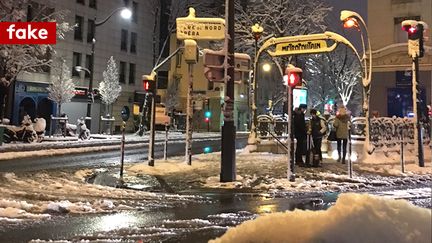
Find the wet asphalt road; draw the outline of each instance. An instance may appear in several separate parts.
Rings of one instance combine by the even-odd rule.
[[[77,154],[69,155],[32,158],[27,158],[12,160],[0,161],[0,172],[24,172],[45,170],[60,169],[92,168],[112,166],[118,165],[120,162],[120,145],[118,150]],[[125,152],[125,163],[132,163],[147,160],[148,146],[147,142],[142,144],[126,145]],[[220,151],[221,142],[220,138],[201,138],[197,139],[194,139],[192,146],[192,154],[198,154],[203,153],[205,147],[210,147],[213,152]],[[168,156],[177,156],[184,155],[185,151],[185,143],[182,139],[177,141],[170,141],[168,145]],[[164,143],[158,142],[155,146],[155,159],[163,158]],[[242,148],[247,144],[247,136],[243,135],[237,135],[236,146],[237,149]]]

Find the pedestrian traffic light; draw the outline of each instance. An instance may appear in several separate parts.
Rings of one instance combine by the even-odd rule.
[[[407,32],[408,36],[408,54],[412,57],[423,57],[424,55],[424,32],[428,27],[428,26],[425,22],[421,21],[411,20],[406,20],[401,23],[402,27],[403,30]]]
[[[285,73],[287,76],[287,84],[292,88],[302,86],[302,69],[296,67],[290,64],[289,64],[285,71]]]
[[[156,86],[155,73],[150,74],[152,75],[144,75],[142,76],[143,84],[143,89],[148,93],[150,93],[155,94],[156,90]]]

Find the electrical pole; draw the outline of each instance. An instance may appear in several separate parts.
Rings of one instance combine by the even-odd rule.
[[[221,167],[220,182],[230,182],[235,181],[236,177],[235,145],[236,133],[236,128],[234,124],[234,72],[234,30],[234,15],[235,11],[234,4],[234,0],[226,0],[226,21],[228,24],[227,34],[225,37],[225,48],[226,54],[225,63],[227,66],[225,80],[226,87],[224,103],[224,123],[222,127],[222,136],[221,147],[222,151],[221,162]]]

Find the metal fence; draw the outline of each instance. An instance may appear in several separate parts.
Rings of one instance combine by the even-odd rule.
[[[402,140],[406,144],[414,144],[414,130],[415,128],[414,119],[410,118],[379,117],[381,118],[370,118],[370,141],[372,146],[377,149],[385,147],[388,148],[399,146]],[[287,135],[287,118],[280,116],[259,115],[257,128],[260,138],[271,139],[270,133],[276,134],[278,136],[283,136]],[[364,141],[366,137],[366,117],[356,117],[351,119],[351,137],[353,140]],[[421,123],[423,142],[426,146],[431,143],[431,124],[430,123]],[[325,140],[333,125],[334,117],[331,117],[327,122],[328,127],[327,134],[324,138]]]

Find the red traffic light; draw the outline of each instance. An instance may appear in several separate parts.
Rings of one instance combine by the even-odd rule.
[[[290,64],[289,64],[285,71],[285,72],[287,76],[287,80],[286,80],[288,85],[293,88],[294,87],[303,85],[302,84],[302,69],[296,67]]]
[[[300,77],[298,73],[296,73],[292,72],[294,73],[289,73],[288,76],[288,85],[291,87],[295,87],[299,83]]]
[[[405,25],[402,27],[402,31],[403,30],[409,33],[409,34],[413,34],[417,32],[417,28],[414,26],[409,25]]]
[[[205,117],[204,121],[207,123],[209,123],[210,119],[209,117]]]
[[[145,91],[149,91],[150,87],[150,83],[149,80],[143,80],[143,87]]]

